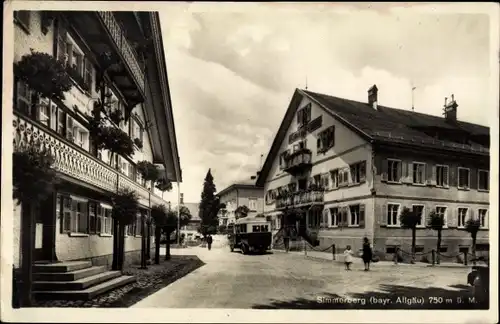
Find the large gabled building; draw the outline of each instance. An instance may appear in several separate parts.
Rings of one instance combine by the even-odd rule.
[[[265,213],[272,216],[281,228],[292,226],[298,234],[310,242],[323,248],[335,245],[337,251],[351,245],[355,250],[361,247],[363,236],[368,237],[379,254],[392,254],[397,245],[410,252],[411,231],[401,228],[399,216],[405,206],[422,215],[417,232],[417,252],[429,251],[436,246],[436,232],[425,227],[431,210],[444,215],[446,222],[443,237],[441,253],[450,255],[471,250],[471,236],[463,230],[468,217],[481,218],[481,230],[478,235],[478,250],[488,250],[489,172],[489,128],[457,120],[457,104],[453,97],[445,106],[444,118],[380,105],[377,99],[378,88],[374,86],[369,89],[367,102],[360,102],[299,89],[295,91],[256,184],[265,190]],[[301,212],[290,222],[288,215],[293,211]]]
[[[138,161],[147,161],[154,164],[161,170],[162,176],[172,182],[181,182],[182,178],[170,96],[159,16],[157,12],[65,11],[15,11],[14,16],[14,63],[18,61],[32,49],[55,57],[64,63],[73,83],[72,89],[66,93],[64,100],[42,100],[34,106],[30,88],[14,74],[13,128],[14,132],[14,149],[33,144],[39,139],[53,153],[59,182],[53,194],[41,204],[36,217],[35,262],[49,262],[79,260],[88,260],[94,265],[110,265],[113,251],[112,194],[123,187],[137,192],[142,211],[132,225],[127,227],[125,242],[126,263],[138,261],[141,249],[141,229],[146,226],[143,215],[155,204],[166,204],[152,182],[143,180],[137,168]],[[119,111],[127,118],[118,122],[108,121],[108,125],[123,130],[134,142],[135,153],[130,156],[113,155],[106,151],[96,149],[89,128],[89,117],[97,99],[104,94],[111,102],[109,114]],[[14,209],[14,266],[18,268],[22,256],[21,236],[26,234],[21,229],[22,204]],[[148,225],[145,234],[151,238],[153,232]]]

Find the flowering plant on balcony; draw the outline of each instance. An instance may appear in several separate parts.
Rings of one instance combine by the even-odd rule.
[[[124,119],[122,115],[122,111],[118,109],[114,109],[108,113],[108,116],[112,122],[113,121],[116,125],[120,125],[120,122]]]
[[[324,186],[323,186],[319,184],[314,183],[310,184],[307,191],[323,191],[325,190]]]
[[[96,143],[98,149],[105,149],[111,152],[112,154],[110,161],[113,161],[114,154],[118,154],[124,156],[130,156],[134,154],[134,150],[133,143],[129,136],[122,130],[115,127],[109,126],[105,126],[100,128],[97,134]]]
[[[22,56],[20,61],[14,64],[15,74],[24,82],[28,85],[30,89],[34,91],[36,97],[65,99],[64,92],[68,91],[72,88],[73,84],[68,74],[64,63],[47,53],[39,52],[30,49],[32,53]]]
[[[153,181],[153,182],[157,180],[159,176],[159,172],[156,166],[148,161],[143,160],[145,161],[138,162],[137,165],[137,170],[142,176],[146,181]]]
[[[143,143],[139,138],[135,138],[134,140],[134,144],[140,149],[144,148],[143,147]]]
[[[163,177],[164,178],[161,178],[157,179],[155,187],[159,190],[163,192],[172,190],[172,185],[171,181]]]
[[[13,171],[12,175],[13,179],[13,198],[18,200],[18,204],[29,202],[37,202],[42,200],[51,192],[56,181],[56,171],[52,168],[55,160],[49,151],[42,150],[35,146],[30,146],[18,150],[13,153]]]

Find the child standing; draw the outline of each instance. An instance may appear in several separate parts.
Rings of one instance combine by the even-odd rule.
[[[350,267],[350,266],[353,261],[353,253],[350,245],[347,245],[346,249],[344,252],[344,256],[345,270],[351,270]]]

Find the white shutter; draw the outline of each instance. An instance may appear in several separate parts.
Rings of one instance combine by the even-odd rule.
[[[73,135],[74,122],[72,117],[68,115],[65,116],[67,116],[66,131],[66,138],[71,141],[74,141],[74,133]]]

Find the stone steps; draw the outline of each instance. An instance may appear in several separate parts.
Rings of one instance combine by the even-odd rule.
[[[136,281],[136,278],[132,276],[126,276],[122,275],[122,276],[104,282],[94,286],[88,288],[83,290],[54,291],[38,291],[34,292],[36,297],[42,299],[50,299],[73,300],[88,300],[92,299],[97,296],[107,292],[114,289],[119,288],[123,286]]]
[[[107,271],[107,268],[103,266],[92,266],[91,261],[74,261],[46,264],[36,264],[34,267],[34,274],[33,295],[39,299],[81,300],[89,300],[99,295],[133,282],[136,280],[134,276],[125,276],[119,271]]]

